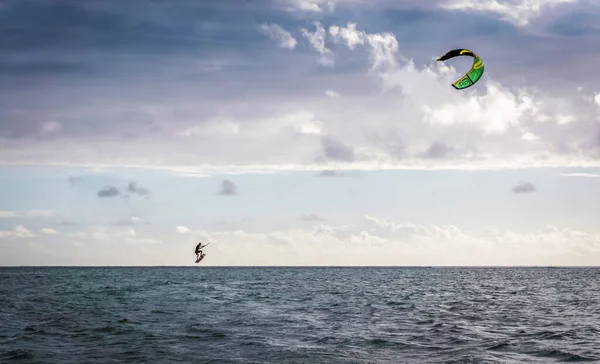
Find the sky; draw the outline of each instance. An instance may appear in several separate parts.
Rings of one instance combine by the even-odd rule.
[[[217,0],[197,1],[183,0],[1,0],[0,5],[0,265],[136,266],[159,265],[193,266],[458,266],[595,266],[600,264],[600,24],[600,2],[593,0]],[[450,86],[470,68],[473,60],[464,56],[439,63],[436,58],[453,48],[468,48],[482,57],[486,69],[479,83],[462,91]],[[210,241],[204,261],[196,265],[193,250],[198,241]]]

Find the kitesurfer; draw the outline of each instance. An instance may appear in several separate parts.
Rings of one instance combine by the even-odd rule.
[[[195,262],[199,262],[206,254],[202,252],[202,250],[201,249],[207,246],[210,242],[209,242],[203,246],[201,242],[196,246],[195,251],[195,253],[197,257],[197,261]]]
[[[199,256],[203,255],[203,253],[201,249],[207,246],[209,244],[205,244],[203,247],[201,242],[196,246],[195,251],[196,256],[197,254],[197,259],[199,259]]]

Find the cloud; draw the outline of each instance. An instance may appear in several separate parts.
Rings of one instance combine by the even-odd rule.
[[[186,226],[177,226],[176,229],[177,232],[181,234],[186,234],[191,232],[191,230]]]
[[[454,149],[439,141],[435,141],[426,150],[423,155],[427,158],[431,158],[435,159],[440,158],[445,158],[449,157],[454,153]]]
[[[39,231],[43,234],[50,235],[54,235],[59,233],[55,230],[51,228],[43,228]]]
[[[164,243],[160,240],[155,239],[151,238],[130,238],[125,240],[125,243],[131,245],[143,246],[146,245],[153,245],[162,244]]]
[[[426,122],[439,126],[445,126],[467,124],[477,125],[487,134],[500,134],[506,132],[509,128],[523,123],[525,119],[532,118],[539,109],[530,96],[523,92],[519,95],[511,92],[495,82],[489,81],[487,85],[487,93],[479,97],[471,97],[442,104],[435,108],[425,105],[424,109]]]
[[[324,170],[316,174],[317,177],[342,177],[346,175],[343,171],[333,170]]]
[[[67,181],[71,187],[72,187],[76,185],[82,181],[82,177],[76,176],[69,176],[67,179]]]
[[[221,182],[221,189],[219,193],[221,195],[236,195],[237,193],[237,186],[231,181],[227,179],[226,179]]]
[[[98,190],[97,196],[103,198],[109,198],[119,196],[120,194],[119,190],[114,186],[105,186],[104,188],[99,191]]]
[[[367,215],[361,225],[331,225],[319,224],[310,229],[292,229],[253,233],[240,230],[220,233],[221,241],[227,242],[214,247],[213,254],[207,264],[222,265],[306,265],[310,266],[365,265],[387,266],[408,265],[426,266],[437,265],[445,266],[468,265],[588,265],[600,256],[600,235],[550,226],[535,231],[521,232],[500,229],[489,225],[477,233],[462,229],[454,225],[424,225],[407,222],[397,223]],[[201,234],[207,237],[214,233],[205,232]]]
[[[17,225],[11,230],[0,230],[0,239],[5,238],[32,238],[38,236],[29,231],[28,229],[21,225]]]
[[[309,215],[305,215],[301,217],[301,221],[310,222],[323,222],[326,220],[316,214],[311,214]]]
[[[0,211],[0,218],[23,218],[44,217],[48,217],[53,215],[55,211],[47,210],[29,210],[27,211]]]
[[[282,5],[285,5],[286,9],[293,11],[296,11],[312,13],[332,12],[335,10],[336,0],[279,0]]]
[[[291,131],[298,134],[305,135],[320,135],[322,131],[323,123],[319,120],[316,117],[313,113],[303,112],[302,113],[298,113],[287,115],[281,120],[282,126],[288,124]]]
[[[357,45],[364,45],[367,35],[365,32],[357,30],[357,23],[348,22],[346,27],[342,27],[335,25],[330,26],[329,31],[333,41],[338,43],[343,42],[347,45],[349,49],[354,50]]]
[[[430,60],[446,49],[446,39],[430,45],[427,30],[458,40],[463,32],[447,25],[458,19],[464,26],[467,41],[476,43],[482,18],[436,11],[434,18],[426,12],[413,21],[417,38],[406,37],[406,24],[399,20],[389,27],[371,12],[358,25],[344,19],[347,10],[366,2],[340,3],[346,9],[332,17],[312,14],[322,20],[303,34],[301,43],[293,48],[257,47],[264,39],[254,25],[239,24],[239,38],[228,39],[214,29],[214,22],[192,21],[191,11],[177,11],[187,18],[174,20],[166,16],[174,10],[164,3],[153,5],[157,29],[173,35],[172,44],[147,36],[157,43],[145,43],[125,28],[128,39],[119,48],[80,48],[81,32],[65,32],[63,41],[49,40],[48,51],[54,57],[72,58],[76,54],[88,54],[93,49],[104,61],[93,70],[65,79],[65,87],[51,90],[57,97],[45,99],[48,90],[27,86],[14,91],[0,109],[1,165],[25,165],[146,168],[191,175],[256,172],[271,173],[287,170],[322,171],[334,160],[339,170],[416,169],[485,169],[600,165],[597,134],[598,107],[575,90],[579,86],[594,90],[585,65],[597,58],[590,38],[542,37],[530,32],[518,39],[518,46],[531,51],[519,55],[525,61],[516,63],[497,46],[515,41],[515,34],[500,35],[509,25],[486,24],[485,35],[496,39],[476,46],[494,61],[477,85],[459,92],[449,85],[463,74],[465,67]],[[304,14],[279,14],[277,18],[265,19],[289,28],[311,23]],[[318,67],[306,61],[305,46],[336,62],[336,69]],[[53,137],[39,138],[39,126],[49,120],[60,120],[63,129]],[[134,16],[132,9],[106,5],[107,16],[121,26],[124,14]],[[37,74],[8,74],[7,84],[33,85]],[[566,80],[541,75],[556,75],[566,62],[582,71]],[[453,149],[452,158],[431,158],[437,142]],[[110,80],[104,88],[90,87],[99,79]],[[438,2],[420,6],[415,0],[408,5],[435,9]],[[193,23],[194,35],[178,33]],[[566,51],[550,56],[545,50],[561,48]],[[368,32],[369,21],[379,24],[376,31]],[[177,86],[168,90],[156,86],[167,83]],[[54,11],[47,16],[58,19],[56,7],[48,6]],[[155,49],[178,50],[157,55]],[[329,141],[342,145],[340,154]],[[406,8],[394,16],[408,16]],[[70,44],[74,49],[60,49],[60,45]],[[384,6],[407,7],[386,2]],[[532,58],[548,60],[541,65]],[[20,100],[34,100],[27,106]],[[225,21],[235,22],[230,14]],[[0,45],[18,44],[0,41]]]
[[[561,176],[570,177],[574,177],[593,178],[600,178],[600,174],[586,173],[562,173]]]
[[[59,123],[55,121],[47,121],[49,122],[45,122],[42,126],[42,133],[45,134],[55,134],[59,133],[62,129],[62,125]]]
[[[145,188],[141,187],[138,186],[136,182],[132,181],[131,180],[128,185],[127,191],[132,194],[136,194],[138,195],[145,196],[149,195],[149,191]]]
[[[148,238],[143,237],[132,227],[125,227],[127,228],[112,229],[100,228],[90,229],[86,231],[70,232],[61,234],[60,238],[68,237],[66,238],[76,239],[84,244],[88,244],[90,240],[97,242],[120,244],[122,243],[135,245],[146,244],[160,244],[162,241],[158,239]],[[114,254],[113,257],[117,257]]]
[[[576,120],[576,118],[572,115],[557,115],[556,117],[556,121],[558,125],[565,125],[570,123]]]
[[[318,61],[323,65],[333,67],[335,64],[333,57],[333,53],[330,49],[326,47],[325,43],[326,37],[326,32],[320,22],[316,21],[313,23],[317,29],[313,32],[309,32],[306,28],[301,28],[301,32],[304,37],[306,37],[310,44],[321,56]]]
[[[341,95],[337,92],[333,90],[329,89],[328,88],[325,92],[325,94],[327,97],[334,98],[339,98]]]
[[[219,238],[217,244],[210,244],[211,252],[206,261],[206,265],[329,266],[396,266],[400,265],[423,266],[475,266],[498,265],[505,266],[592,265],[600,259],[600,234],[553,226],[527,231],[514,231],[491,225],[480,227],[474,231],[450,224],[420,224],[409,221],[397,222],[366,214],[362,220],[355,223],[338,225],[318,223],[308,228],[296,228],[250,232],[239,229],[224,231],[197,231],[200,240]],[[192,244],[187,236],[179,236],[178,231],[154,232],[147,236],[133,229],[94,229],[76,232],[45,235],[40,240],[22,225],[9,231],[0,231],[4,251],[12,254],[0,254],[0,265],[28,265],[32,262],[55,266],[63,258],[64,264],[89,265],[179,265],[193,264]],[[19,238],[30,237],[32,245],[10,242]],[[56,256],[49,256],[42,250],[43,246],[51,246]],[[169,244],[160,244],[168,239]]]
[[[340,161],[352,162],[355,158],[355,153],[352,147],[348,146],[332,137],[328,136],[324,136],[321,140],[322,149],[324,154],[326,158],[333,160]]]
[[[599,93],[594,96],[594,100],[596,104],[596,105],[600,106],[600,93]]]
[[[115,225],[122,226],[128,226],[132,227],[142,225],[149,225],[150,223],[136,216],[129,216],[129,217],[115,221]]]
[[[71,220],[67,219],[63,219],[55,224],[55,225],[68,226],[76,226],[80,224],[81,223]]]
[[[501,19],[521,27],[529,24],[531,20],[539,16],[544,8],[550,8],[565,4],[574,4],[578,0],[448,0],[441,4],[442,9],[451,10],[470,11],[494,13],[499,15]]]
[[[521,138],[523,140],[531,142],[532,141],[536,141],[540,139],[537,135],[533,134],[534,133],[526,132],[528,133],[524,133]]]
[[[287,31],[279,25],[275,24],[260,24],[260,30],[269,36],[270,39],[276,42],[279,47],[292,50],[296,47],[297,43],[296,39]]]
[[[136,181],[130,181],[127,186],[126,190],[128,194],[123,195],[123,198],[128,198],[130,194],[142,196],[149,196],[150,194],[149,190],[145,188],[138,186]],[[106,186],[98,192],[96,196],[103,198],[110,198],[120,196],[121,194],[120,190],[115,186]]]
[[[396,38],[393,33],[375,33],[371,34],[357,30],[357,23],[348,22],[345,28],[335,25],[330,26],[329,31],[333,41],[337,43],[344,43],[350,50],[354,50],[359,45],[366,45],[368,49],[370,58],[372,65],[372,69],[391,69],[397,65],[396,55],[398,51],[398,43]]]
[[[534,192],[536,191],[536,187],[532,184],[529,182],[520,182],[520,183],[513,187],[512,190],[515,193],[529,193]]]

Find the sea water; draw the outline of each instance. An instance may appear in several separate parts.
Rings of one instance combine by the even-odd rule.
[[[0,268],[0,363],[350,363],[544,363],[578,361],[600,362],[600,269],[588,268],[221,268],[193,267],[56,268]]]

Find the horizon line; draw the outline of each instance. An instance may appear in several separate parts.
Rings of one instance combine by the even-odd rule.
[[[357,265],[317,265],[313,266],[299,265],[277,265],[273,266],[269,265],[206,265],[202,266],[188,265],[96,265],[27,265],[13,265],[15,266],[3,265],[0,269],[5,268],[600,268],[600,265],[394,265],[367,265],[363,266]]]

